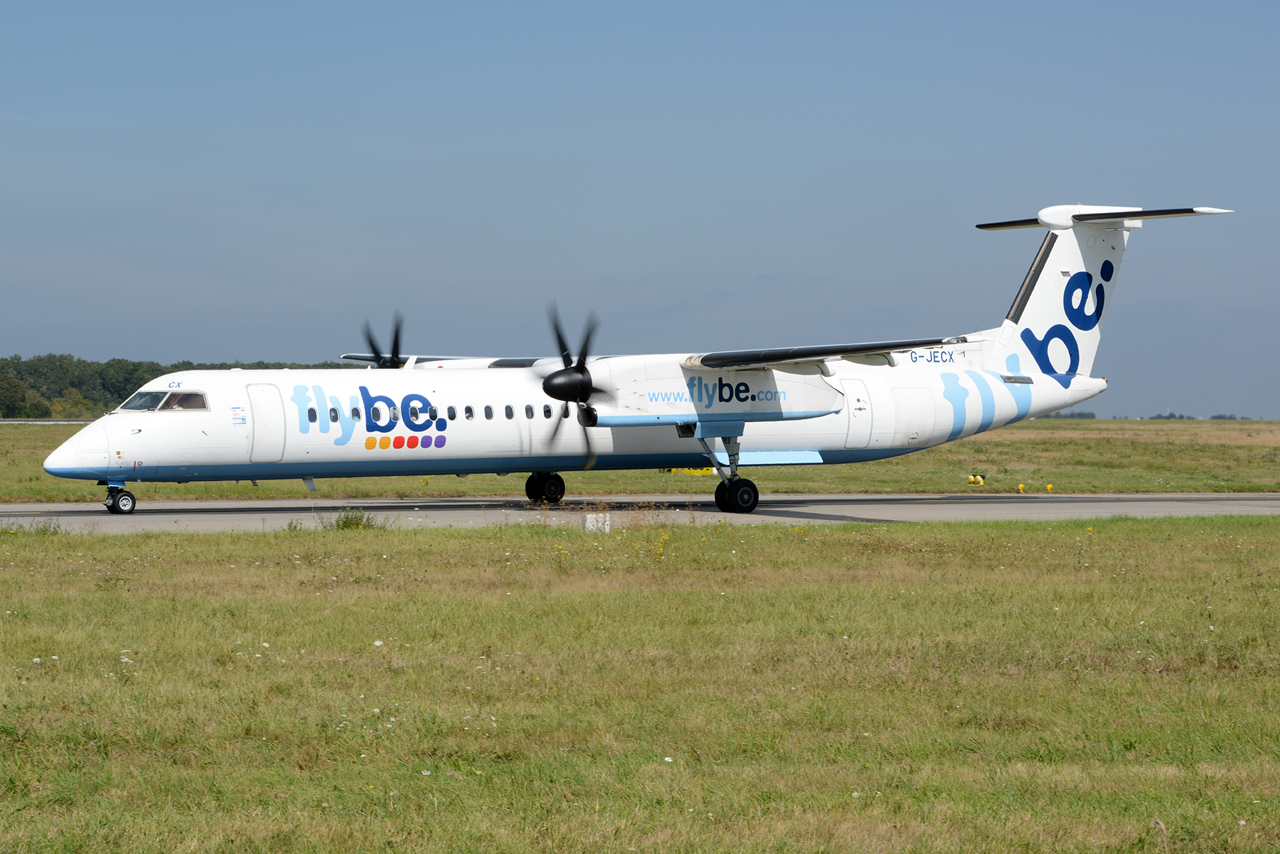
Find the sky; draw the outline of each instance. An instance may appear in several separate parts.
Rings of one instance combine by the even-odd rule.
[[[386,345],[395,310],[406,314],[403,350],[414,354],[555,355],[545,310],[555,300],[574,343],[589,311],[602,318],[595,346],[601,353],[696,352],[965,334],[1000,324],[1044,236],[1039,230],[981,233],[975,223],[1031,217],[1050,204],[1233,208],[1234,215],[1151,222],[1133,233],[1109,308],[1094,373],[1111,379],[1110,391],[1083,406],[1102,417],[1221,413],[1280,419],[1276,332],[1280,301],[1274,258],[1280,117],[1280,5],[1265,3],[760,4],[756,3],[10,4],[0,36],[0,353],[171,361],[322,361],[365,349],[361,328],[366,318]]]

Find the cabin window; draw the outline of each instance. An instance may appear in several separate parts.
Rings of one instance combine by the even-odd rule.
[[[456,419],[456,408],[453,406],[449,406],[447,409],[447,414],[448,420],[452,421]]]
[[[329,412],[329,419],[331,423],[337,423],[339,420],[339,413],[338,409],[330,407]]]
[[[545,419],[550,419],[552,416],[552,407],[548,404],[544,404],[543,410],[543,414]]]
[[[313,424],[318,422],[318,414],[316,408],[312,407],[308,407],[307,413],[308,421]]]
[[[491,406],[487,405],[484,408],[484,413],[486,420],[491,420],[493,417],[493,410]]]
[[[437,420],[439,416],[439,412],[437,406],[430,406],[428,410],[428,416],[429,420],[433,421]]]
[[[390,417],[392,422],[398,423],[400,419],[400,415],[398,407],[393,406],[389,408],[390,410]]]
[[[505,417],[509,420],[514,418],[514,411],[512,405],[506,405],[505,408]]]
[[[160,407],[161,410],[205,410],[207,407],[204,394],[196,392],[176,392],[171,394]]]
[[[416,423],[420,416],[420,409],[416,406],[411,406],[409,412],[410,420]]]
[[[471,420],[474,418],[474,414],[473,407],[467,405],[464,410],[464,416],[466,420]]]
[[[381,407],[375,405],[370,411],[370,416],[375,423],[380,423],[382,419]]]
[[[120,406],[122,410],[129,410],[149,411],[157,409],[167,393],[163,391],[141,391],[136,393]]]
[[[534,416],[534,408],[530,405],[525,405],[525,414],[528,419],[532,419]]]
[[[359,421],[361,418],[360,408],[352,408],[351,413],[351,417],[353,421]]]

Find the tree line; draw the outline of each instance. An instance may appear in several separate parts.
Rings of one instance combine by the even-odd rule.
[[[182,361],[167,365],[156,362],[113,359],[103,362],[89,361],[65,354],[49,354],[25,359],[18,355],[0,359],[0,418],[33,418],[80,419],[96,417],[116,407],[144,384],[164,374],[189,370],[256,369],[353,368],[351,363],[329,362],[308,365],[295,363],[260,362],[244,363],[197,363]]]

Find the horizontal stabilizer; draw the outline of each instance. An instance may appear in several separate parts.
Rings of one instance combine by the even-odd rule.
[[[1073,205],[1062,205],[1042,209],[1036,218],[977,224],[977,228],[983,230],[1001,230],[1040,227],[1055,229],[1069,228],[1079,223],[1120,223],[1145,219],[1158,219],[1189,216],[1223,214],[1234,211],[1208,207],[1144,210],[1137,207],[1112,207]]]

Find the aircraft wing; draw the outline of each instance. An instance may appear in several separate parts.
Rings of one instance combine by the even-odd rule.
[[[822,345],[785,348],[714,352],[692,356],[685,360],[684,366],[690,368],[736,368],[767,367],[801,363],[813,363],[832,358],[890,353],[898,351],[962,343],[967,340],[963,337],[950,337],[847,344],[839,345]]]
[[[402,362],[428,362],[445,361],[462,359],[468,357],[452,356],[430,355],[408,355],[399,357]],[[379,356],[372,354],[342,354],[339,359],[354,361],[375,363],[379,363]]]

